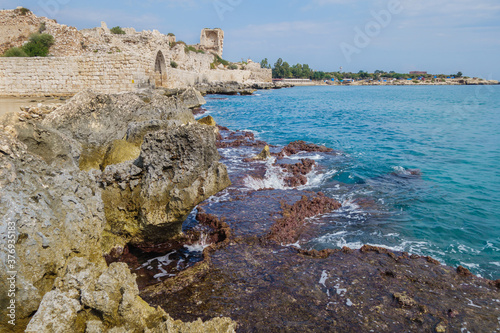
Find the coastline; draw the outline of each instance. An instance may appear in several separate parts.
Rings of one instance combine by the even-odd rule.
[[[332,148],[299,142],[279,147],[257,140],[251,132],[236,131],[216,126],[216,120],[207,117],[195,124],[192,113],[204,103],[203,97],[193,89],[171,92],[160,90],[146,93],[113,95],[80,93],[60,108],[35,117],[9,117],[11,130],[1,137],[1,162],[9,172],[1,186],[16,202],[12,210],[28,209],[31,214],[58,214],[59,199],[68,197],[78,205],[83,201],[88,210],[65,208],[65,215],[84,214],[72,220],[83,232],[75,234],[63,225],[54,225],[64,233],[32,228],[23,223],[19,225],[40,253],[79,251],[80,256],[63,263],[55,261],[56,271],[39,275],[55,274],[54,280],[43,280],[44,292],[40,291],[39,306],[25,309],[30,331],[49,332],[53,323],[70,326],[75,322],[98,327],[119,327],[123,322],[136,328],[151,320],[147,326],[203,319],[206,325],[218,325],[220,331],[245,331],[258,329],[277,332],[288,326],[292,330],[402,330],[407,329],[440,331],[459,327],[466,320],[468,329],[491,330],[496,324],[494,296],[500,298],[500,282],[476,277],[463,267],[453,268],[441,265],[435,259],[369,246],[356,250],[305,251],[291,245],[302,235],[315,235],[314,226],[308,219],[339,208],[339,204],[319,193],[295,189],[306,180],[315,162],[307,159],[287,159],[301,152],[337,154]],[[48,183],[61,194],[52,197],[50,206],[34,211],[25,207],[18,197],[20,192],[32,191],[21,182],[31,182],[31,177],[41,184]],[[177,202],[186,202],[195,196],[173,222],[178,231],[186,213],[197,207],[186,221],[191,225],[182,237],[157,237],[172,231],[172,225],[154,226],[165,206],[177,212]],[[288,189],[272,189],[262,184],[249,191],[242,185],[247,177],[254,177],[257,182],[265,176],[270,156],[277,158],[273,166],[286,174]],[[163,180],[181,174],[171,195],[189,195],[155,205],[155,194],[140,190],[166,187]],[[45,267],[60,256],[26,257],[24,245],[18,244],[21,255],[20,281],[34,278],[24,270],[25,265]],[[137,227],[137,206],[143,202],[149,204],[142,214],[151,212],[152,229]],[[126,282],[126,293],[147,300],[149,305],[138,302],[127,303],[121,298],[120,283],[112,280],[113,273]],[[62,305],[105,314],[103,319],[84,311],[49,317]],[[82,281],[77,293],[96,296],[73,299],[72,278],[84,273],[91,279]],[[464,292],[477,308],[456,301]],[[113,314],[114,305],[131,308],[130,312]],[[104,292],[113,301],[109,304],[100,304],[98,300]],[[247,93],[234,87],[221,92],[232,95]],[[64,241],[64,237],[75,238],[76,250]],[[99,280],[110,281],[102,291],[94,282]],[[39,185],[33,185],[43,198],[50,198]],[[104,157],[90,143],[104,145]],[[46,155],[56,148],[57,159]],[[364,321],[353,320],[353,313],[362,316]],[[145,112],[159,106],[163,112]],[[104,125],[112,129],[93,133]],[[3,202],[2,212],[11,214]],[[155,313],[150,306],[163,306]],[[191,161],[209,161],[197,166]],[[215,148],[223,157],[219,162]],[[43,232],[44,238],[37,237],[37,232]],[[225,317],[218,322],[212,318]],[[21,292],[34,292],[27,288]]]
[[[444,82],[438,82],[420,81],[416,82],[405,80],[396,80],[393,82],[374,82],[366,81],[342,82],[334,81],[336,82],[328,81],[318,81],[304,82],[284,81],[290,84],[297,86],[449,86],[470,85],[474,86],[481,85],[499,85],[500,82],[496,80],[460,80],[447,80]],[[276,82],[281,82],[279,81],[273,81]]]
[[[462,280],[474,276],[461,265],[457,269],[442,265],[433,258],[364,245],[359,251],[345,248],[337,250],[311,251],[300,249],[296,242],[299,235],[307,237],[315,234],[314,225],[306,222],[307,217],[315,216],[321,222],[321,194],[291,188],[276,190],[263,183],[253,190],[245,190],[244,180],[251,176],[259,183],[265,172],[265,162],[252,160],[268,143],[253,139],[253,133],[219,127],[221,133],[219,149],[228,168],[233,185],[199,206],[199,211],[216,221],[223,221],[231,231],[232,236],[226,244],[206,254],[211,266],[194,283],[179,290],[172,290],[169,283],[143,289],[140,294],[152,304],[161,306],[176,318],[189,321],[199,317],[206,319],[220,315],[229,316],[239,323],[241,331],[264,330],[272,332],[281,330],[285,327],[315,331],[339,330],[343,331],[381,329],[387,331],[415,330],[444,331],[461,327],[457,317],[474,310],[455,302],[460,295],[451,296],[457,285],[476,285],[479,291],[486,286],[493,295],[499,294],[500,281],[492,282],[482,278]],[[320,146],[293,143],[285,147],[270,146],[270,154],[278,158],[284,150],[292,154],[306,151],[322,154],[335,154],[335,152]],[[282,161],[277,160],[273,165],[292,172],[294,185],[309,169],[305,166],[313,162],[305,160],[287,160],[287,153]],[[467,329],[489,330],[469,315],[460,319],[469,323]],[[361,321],[353,320],[353,313],[367,320]],[[475,297],[487,299],[492,295],[480,296],[474,292]],[[291,221],[282,218],[291,216]],[[277,229],[279,237],[274,236]],[[485,304],[480,301],[473,304]]]

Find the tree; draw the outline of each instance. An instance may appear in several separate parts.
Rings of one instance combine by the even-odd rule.
[[[260,62],[261,68],[271,69],[271,65],[268,63],[268,59],[266,58],[264,59]]]
[[[358,76],[363,79],[365,79],[369,77],[369,74],[366,72],[361,70],[358,72]]]
[[[292,76],[290,65],[286,62],[284,62],[282,58],[279,58],[275,64],[273,70],[273,78],[288,78]]]
[[[302,67],[302,78],[306,78],[311,79],[313,75],[313,71],[312,70],[309,66],[308,64],[303,64]]]
[[[291,67],[291,73],[294,78],[302,78],[303,76],[303,68],[301,64],[297,64]]]
[[[461,78],[463,75],[463,74],[460,70],[456,75],[457,78]]]
[[[284,75],[283,77],[285,78],[289,78],[292,77],[291,68],[290,70],[290,65],[285,61],[282,66]]]

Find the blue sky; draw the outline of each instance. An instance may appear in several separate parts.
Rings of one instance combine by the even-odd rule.
[[[329,71],[337,70],[342,66],[344,71],[373,71],[377,69],[404,72],[415,70],[449,74],[462,71],[464,75],[500,79],[500,67],[498,62],[500,50],[500,1],[496,0],[271,0],[145,0],[139,1],[53,0],[0,1],[0,7],[7,9],[22,5],[41,15],[57,19],[59,23],[75,26],[80,29],[99,26],[102,19],[110,26],[134,27],[139,30],[149,30],[156,29],[163,33],[174,32],[177,37],[191,44],[198,43],[201,29],[207,27],[219,27],[225,30],[224,58],[233,61],[250,58],[257,62],[266,57],[273,63],[280,57],[292,64],[307,63],[314,69]]]

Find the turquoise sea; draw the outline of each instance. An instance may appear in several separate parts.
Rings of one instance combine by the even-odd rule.
[[[274,145],[285,145],[291,141],[302,140],[331,147],[341,152],[336,156],[303,156],[316,159],[318,166],[310,178],[309,188],[337,199],[344,205],[340,211],[322,217],[317,222],[321,230],[319,236],[300,245],[304,248],[338,248],[344,246],[358,248],[365,244],[385,246],[395,250],[431,256],[448,265],[454,266],[463,265],[476,274],[491,279],[500,279],[500,86],[424,86],[398,87],[394,86],[374,87],[331,86],[327,87],[306,87],[258,92],[253,96],[232,96],[222,99],[207,98],[207,109],[220,125],[235,129],[254,131],[257,137]]]

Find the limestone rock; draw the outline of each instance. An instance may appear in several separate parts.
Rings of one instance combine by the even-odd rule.
[[[199,91],[191,87],[185,90],[185,92],[181,94],[180,98],[183,103],[190,109],[191,109],[202,106],[202,105],[206,104],[206,101]]]
[[[69,262],[64,276],[56,280],[56,289],[45,295],[39,309],[28,325],[26,332],[48,333],[83,332],[148,332],[152,333],[161,332],[233,332],[237,324],[228,318],[218,318],[204,323],[200,320],[193,323],[183,323],[179,321],[175,321],[160,308],[155,309],[151,307],[139,297],[139,292],[134,275],[130,271],[125,263],[113,263],[107,268],[88,262],[85,258],[74,258]]]
[[[212,116],[209,116],[202,118],[198,120],[198,124],[199,123],[204,125],[215,126],[217,125],[215,121]]]
[[[0,141],[4,150],[11,154],[0,154],[0,168],[2,176],[0,182],[0,249],[0,259],[2,267],[7,267],[8,256],[4,250],[8,243],[8,227],[15,226],[16,232],[16,263],[12,270],[17,270],[17,318],[21,321],[36,311],[43,295],[52,289],[54,279],[62,274],[69,258],[76,256],[84,256],[95,262],[102,262],[102,251],[100,245],[101,234],[105,225],[104,209],[99,187],[93,175],[82,172],[75,168],[60,169],[50,165],[40,157],[30,153],[26,144],[16,140],[14,136],[7,133],[4,128],[0,133]],[[8,301],[6,280],[8,268],[0,270],[0,302],[2,315]],[[59,300],[65,296],[56,296]]]
[[[113,235],[138,243],[146,241],[163,241],[181,232],[182,223],[195,206],[199,203],[230,185],[226,167],[218,162],[220,158],[215,145],[215,134],[211,128],[194,124],[167,131],[163,130],[147,134],[142,145],[140,158],[132,163],[126,163],[106,168],[102,176],[105,187],[103,194],[108,225],[106,229],[107,244],[113,243]],[[116,245],[121,247],[119,240],[115,239]]]
[[[104,168],[109,165],[121,163],[127,161],[132,161],[139,157],[140,153],[140,146],[136,145],[125,140],[114,140],[108,148],[105,154],[102,162],[101,167]]]
[[[77,313],[83,308],[79,301],[73,298],[71,294],[58,291],[51,291],[44,296],[44,297],[39,310],[30,323],[25,332],[31,332],[35,333],[44,332],[68,332],[72,331],[77,317]]]
[[[180,232],[181,225],[194,206],[230,184],[225,166],[220,163],[213,128],[196,124],[192,114],[177,98],[169,98],[155,93],[143,94],[99,95],[85,91],[41,120],[21,121],[13,114],[4,116],[0,122],[0,263],[5,269],[0,270],[0,315],[6,316],[8,288],[7,271],[17,270],[16,319],[21,328],[37,310],[28,328],[28,332],[107,331],[143,332],[153,322],[166,325],[167,315],[162,311],[151,308],[139,297],[135,279],[124,264],[112,265],[106,270],[103,254],[112,247],[132,241],[138,242],[164,240]],[[6,251],[11,233],[16,239],[16,264],[10,268]],[[105,170],[80,171],[82,164]]]
[[[229,318],[225,317],[221,318],[215,318],[209,321],[204,322],[200,319],[194,322],[186,323],[179,320],[174,321],[171,317],[167,315],[167,320],[158,326],[152,329],[146,329],[145,333],[166,333],[170,332],[187,333],[211,333],[236,332],[237,324]]]
[[[79,142],[82,146],[82,152],[79,162],[81,170],[103,169],[103,161],[111,145],[118,140],[126,139],[130,124],[142,123],[155,120],[166,123],[173,121],[183,124],[194,122],[194,117],[181,101],[175,98],[170,98],[153,91],[142,94],[128,93],[109,95],[85,91],[76,95],[64,105],[51,113],[42,121],[42,125],[56,129],[65,135]],[[134,144],[140,147],[140,138],[134,137]],[[121,161],[127,160],[127,156],[114,159]]]
[[[133,143],[135,145],[139,146],[142,144],[144,136],[148,133],[160,130],[166,130],[178,127],[184,124],[181,120],[155,120],[157,119],[140,122],[133,122],[128,125],[127,133],[126,138],[127,142]]]
[[[258,154],[258,155],[253,158],[255,160],[266,160],[271,157],[270,149],[268,145],[266,145],[262,151],[262,152]]]
[[[39,156],[48,164],[58,169],[74,168],[78,165],[78,161],[81,151],[81,145],[69,137],[51,128],[42,125],[36,122],[21,122],[17,121],[13,125],[16,131],[17,139],[26,144],[28,151]]]

